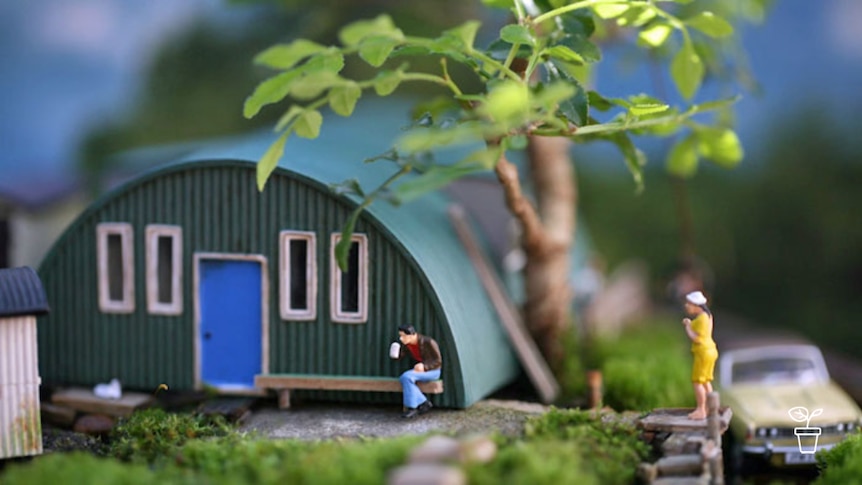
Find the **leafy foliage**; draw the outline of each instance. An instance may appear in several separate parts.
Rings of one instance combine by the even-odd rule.
[[[564,136],[577,141],[608,141],[619,147],[638,186],[646,159],[628,136],[628,132],[664,136],[687,127],[697,139],[696,152],[687,141],[670,165],[676,174],[693,175],[699,156],[728,167],[734,165],[743,157],[738,138],[729,130],[700,124],[691,119],[695,114],[726,107],[730,102],[671,108],[669,102],[642,95],[621,99],[606,99],[585,90],[577,73],[601,59],[601,52],[592,40],[599,22],[614,22],[624,29],[637,29],[639,42],[648,49],[675,49],[669,72],[683,98],[691,101],[700,89],[706,69],[689,30],[703,33],[707,39],[725,37],[733,33],[732,25],[712,11],[695,11],[684,19],[675,15],[676,6],[640,0],[584,0],[570,3],[555,1],[534,3],[535,11],[525,12],[520,1],[492,1],[488,5],[512,9],[518,22],[504,26],[486,50],[474,45],[480,23],[472,20],[432,38],[407,35],[385,14],[345,25],[338,34],[341,46],[325,46],[301,39],[267,49],[255,58],[256,63],[278,71],[258,86],[245,102],[244,115],[253,118],[263,107],[292,98],[303,106],[291,105],[277,125],[278,138],[259,165],[258,184],[261,190],[283,152],[284,142],[291,133],[315,139],[323,122],[319,109],[328,104],[337,115],[349,116],[365,91],[373,89],[379,96],[389,95],[405,82],[429,82],[445,88],[449,94],[423,126],[414,126],[395,141],[396,159],[450,146],[476,143],[486,146],[454,164],[441,169],[435,164],[422,176],[405,183],[408,187],[388,193],[388,185],[396,183],[398,176],[383,185],[392,200],[408,199],[438,188],[473,171],[492,169],[506,149],[523,148],[525,135]],[[393,67],[390,60],[409,54],[440,58],[440,72],[415,71],[404,65]],[[477,92],[465,92],[448,73],[449,62],[469,68],[485,88]],[[350,79],[341,76],[346,58],[357,57],[378,71],[371,79]],[[591,114],[591,99],[598,100],[604,110],[622,108],[607,121],[600,121]],[[341,266],[346,267],[346,244],[335,251]],[[401,175],[420,170],[403,162]],[[372,191],[357,212],[383,191]],[[677,47],[668,41],[678,32],[681,42]],[[342,239],[350,241],[349,222]]]
[[[110,454],[118,459],[151,463],[162,457],[169,456],[189,440],[228,435],[230,429],[223,418],[169,413],[156,408],[136,412],[129,418],[120,422],[112,431]]]
[[[594,477],[597,483],[608,484],[624,484],[633,482],[635,467],[649,455],[649,446],[640,439],[638,431],[632,423],[623,420],[613,413],[599,414],[591,411],[552,409],[548,413],[529,420],[525,426],[525,437],[529,442],[542,443],[552,443],[558,440],[577,443],[577,452],[570,455],[580,458],[582,473],[589,477]]]
[[[831,449],[821,451],[816,455],[818,467],[821,472],[820,477],[815,481],[815,485],[849,485],[862,483],[862,435],[858,431]]]
[[[589,343],[586,358],[588,366],[603,371],[604,404],[618,410],[648,410],[660,407],[680,407],[690,405],[692,397],[690,380],[691,360],[688,342],[682,331],[666,321],[647,321],[627,329],[617,338],[605,337]]]

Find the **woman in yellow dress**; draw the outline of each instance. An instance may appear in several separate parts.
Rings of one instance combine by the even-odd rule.
[[[711,382],[714,377],[714,368],[718,355],[717,347],[712,337],[713,325],[712,315],[706,304],[708,299],[699,290],[686,294],[685,303],[685,312],[692,318],[686,318],[682,320],[687,335],[692,342],[691,350],[694,358],[692,373],[692,380],[697,406],[693,412],[688,415],[688,419],[705,419],[707,414],[706,405],[706,395],[713,391]]]

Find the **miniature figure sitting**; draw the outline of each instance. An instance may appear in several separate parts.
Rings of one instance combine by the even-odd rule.
[[[701,291],[694,291],[687,294],[685,298],[685,312],[695,320],[686,317],[682,320],[686,333],[692,342],[691,350],[694,358],[692,373],[692,379],[697,405],[696,409],[688,415],[689,419],[697,420],[705,419],[707,415],[706,402],[707,394],[713,391],[711,382],[714,378],[714,368],[718,355],[717,347],[712,337],[713,327],[713,320],[712,315],[706,304],[707,300]]]
[[[437,342],[433,338],[418,334],[412,325],[403,325],[398,327],[399,341],[403,344],[397,354],[390,354],[393,358],[402,359],[405,354],[405,348],[417,362],[413,368],[403,373],[400,377],[403,393],[404,412],[403,417],[409,419],[427,412],[432,408],[432,404],[417,386],[415,382],[421,382],[438,380],[441,374],[442,360]]]

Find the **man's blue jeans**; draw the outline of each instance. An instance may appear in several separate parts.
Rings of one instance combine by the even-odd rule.
[[[405,372],[400,376],[400,380],[403,391],[403,403],[406,408],[416,408],[427,400],[426,396],[423,394],[416,384],[418,382],[422,382],[438,380],[441,374],[441,368],[421,373],[411,369]]]

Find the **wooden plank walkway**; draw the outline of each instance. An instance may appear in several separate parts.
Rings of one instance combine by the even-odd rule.
[[[721,436],[728,428],[732,414],[730,407],[720,407],[718,393],[713,392],[708,397],[708,418],[703,420],[691,420],[686,417],[692,409],[671,408],[657,409],[638,420],[637,424],[646,440],[651,443],[660,456],[655,463],[641,463],[638,468],[638,476],[643,482],[658,485],[724,485],[721,445]]]

